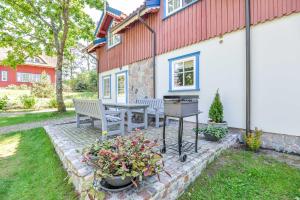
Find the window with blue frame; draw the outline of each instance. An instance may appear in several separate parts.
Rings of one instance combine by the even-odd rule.
[[[111,76],[104,76],[102,82],[103,98],[107,98],[105,99],[111,98]]]
[[[199,90],[199,58],[200,52],[197,52],[193,53],[181,56],[175,58],[169,59],[169,90],[172,91],[178,91],[195,90]]]
[[[172,14],[188,6],[197,1],[198,0],[165,0],[165,15],[167,16]]]
[[[116,23],[114,20],[111,24],[109,29],[108,32],[107,36],[108,48],[114,47],[115,46],[121,42],[121,36],[118,34],[113,34],[110,30],[110,28],[116,24]]]

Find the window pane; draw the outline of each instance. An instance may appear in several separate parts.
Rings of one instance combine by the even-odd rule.
[[[180,1],[182,0],[174,0],[174,10],[178,9],[180,6]]]
[[[122,96],[121,97],[125,96],[125,76],[121,75],[122,76],[118,76],[118,96]]]
[[[103,87],[104,92],[104,96],[107,97],[111,96],[110,95],[110,78],[106,78],[105,80],[104,78],[104,84],[103,82],[104,85],[104,89]]]
[[[186,72],[184,75],[185,86],[190,86],[194,85],[194,73],[192,72]]]
[[[176,73],[178,74],[174,74],[174,86],[176,87],[183,86],[183,73]]]
[[[192,60],[184,62],[184,66],[185,72],[192,71],[194,70],[194,62],[195,61]]]
[[[179,63],[175,63],[174,66],[174,73],[182,73],[183,72],[183,68],[184,64],[183,62],[177,62]]]

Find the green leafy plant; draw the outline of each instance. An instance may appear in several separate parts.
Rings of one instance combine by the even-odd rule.
[[[8,102],[8,98],[9,97],[5,96],[1,98],[0,99],[0,110],[2,110],[6,109]]]
[[[34,107],[36,103],[36,100],[34,96],[26,95],[24,95],[20,97],[20,100],[22,104],[25,109],[29,109]]]
[[[157,174],[163,170],[162,155],[152,150],[154,147],[158,146],[157,141],[151,141],[145,138],[142,133],[135,133],[131,135],[123,137],[120,136],[113,139],[103,141],[102,143],[98,142],[99,143],[94,144],[89,148],[83,151],[84,161],[91,165],[95,167],[97,177],[103,179],[116,176],[121,176],[123,180],[127,177],[131,177],[134,184],[137,186],[133,179],[138,176],[140,180],[144,177],[151,176]]]
[[[51,98],[49,102],[49,107],[52,108],[57,108],[57,102],[55,98]]]
[[[50,81],[49,76],[44,72],[42,72],[41,76],[39,81],[32,84],[31,90],[31,94],[35,96],[35,97],[42,98],[48,98],[54,95],[54,88]]]
[[[254,132],[251,132],[247,134],[244,134],[244,140],[248,149],[252,151],[258,151],[258,150],[260,147],[262,143],[261,138],[262,134],[263,134],[262,130],[260,130],[257,128],[255,128]]]
[[[226,135],[228,132],[228,128],[212,126],[213,125],[208,125],[207,127],[198,129],[198,132],[198,133],[202,133],[207,137],[214,138],[214,140],[219,140],[226,136]],[[194,130],[196,133],[197,131],[196,129],[195,129]]]
[[[220,97],[219,90],[217,90],[214,100],[210,107],[209,112],[209,117],[211,120],[212,121],[216,123],[222,123],[223,121],[223,107]]]

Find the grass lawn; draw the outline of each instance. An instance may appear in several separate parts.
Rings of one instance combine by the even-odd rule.
[[[68,185],[67,174],[63,169],[51,143],[43,128],[39,128],[26,131],[13,133],[5,135],[0,135],[0,199],[7,200],[15,199],[30,200],[34,199],[53,200],[60,200],[77,199],[76,193],[75,193],[71,184]]]
[[[225,151],[218,159],[211,163],[188,189],[180,199],[181,200],[194,199],[192,200],[209,199],[273,199],[288,199],[295,200],[300,198],[300,170],[279,162],[271,158],[261,155],[245,151],[230,149],[232,150]]]
[[[76,115],[74,111],[68,111],[64,113],[57,112],[53,112],[35,113],[31,113],[23,114],[15,116],[9,117],[0,117],[0,127],[6,126],[19,124],[24,123],[28,123],[33,122],[46,120],[51,119],[55,119],[70,116]]]

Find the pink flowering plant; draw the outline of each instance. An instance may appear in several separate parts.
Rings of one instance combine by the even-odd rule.
[[[151,176],[157,174],[159,179],[158,173],[163,170],[163,166],[162,155],[158,153],[153,150],[154,147],[158,146],[157,140],[151,141],[145,138],[143,134],[138,132],[128,136],[119,136],[113,139],[107,140],[94,144],[89,148],[84,151],[84,161],[91,165],[95,167],[97,177],[105,179],[109,177],[120,176],[124,179],[131,176],[133,183],[137,186],[133,179],[137,177],[141,180],[144,175],[144,177]]]

